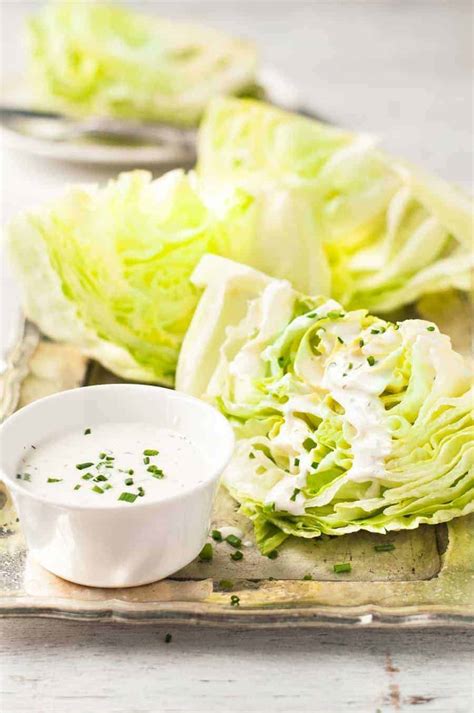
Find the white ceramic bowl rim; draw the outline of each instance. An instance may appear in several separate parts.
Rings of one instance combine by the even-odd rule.
[[[59,402],[66,397],[71,398],[72,394],[79,394],[93,390],[98,392],[107,390],[122,391],[126,392],[131,389],[144,390],[155,390],[157,394],[166,393],[167,398],[178,399],[193,408],[197,408],[211,413],[221,431],[219,436],[224,442],[224,454],[221,458],[209,471],[204,480],[179,493],[167,495],[159,499],[144,501],[140,499],[133,503],[133,510],[150,508],[164,503],[176,501],[187,495],[197,492],[207,487],[212,480],[217,479],[231,459],[235,443],[235,439],[233,431],[227,420],[216,408],[197,398],[173,389],[153,385],[133,384],[105,384],[80,387],[56,393],[37,400],[21,408],[4,421],[0,426],[0,435],[6,427],[10,427],[23,418],[26,412],[41,408],[42,404],[46,402]],[[52,500],[26,488],[12,476],[4,471],[0,464],[0,476],[12,490],[20,492],[33,500],[41,502],[51,506],[73,510],[80,510],[109,511],[120,509],[126,509],[131,507],[129,503],[116,501],[113,505],[89,503],[75,503],[70,501]],[[200,444],[196,441],[196,446],[200,449]]]

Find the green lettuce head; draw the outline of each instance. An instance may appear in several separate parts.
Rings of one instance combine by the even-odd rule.
[[[53,2],[41,10],[29,23],[30,71],[32,86],[41,105],[80,115],[110,115],[150,119],[191,126],[198,122],[209,99],[216,95],[245,93],[255,87],[256,53],[251,44],[231,38],[217,31],[139,14],[118,6],[89,2]]]
[[[262,102],[225,98],[212,101],[200,129],[198,149],[198,173],[202,191],[218,195],[223,187],[238,186],[253,195],[272,195],[283,189],[298,196],[298,202],[312,212],[317,242],[321,244],[330,267],[332,280],[331,295],[349,309],[363,307],[379,313],[389,312],[416,301],[425,294],[455,290],[470,291],[474,259],[472,249],[472,202],[455,188],[438,179],[425,175],[379,152],[372,137],[352,134],[275,108]],[[298,241],[298,232],[295,228],[293,240]]]
[[[217,257],[204,256],[193,277],[193,282],[205,291],[184,342],[177,371],[177,387],[213,402],[231,421],[239,438],[235,455],[223,478],[227,488],[254,523],[257,541],[263,553],[269,553],[290,535],[308,538],[366,530],[381,533],[448,521],[474,511],[474,437],[472,376],[461,356],[453,351],[449,339],[430,322],[415,319],[393,324],[371,315],[365,310],[347,311],[331,298],[307,297],[295,291],[287,281],[271,279],[261,273]]]

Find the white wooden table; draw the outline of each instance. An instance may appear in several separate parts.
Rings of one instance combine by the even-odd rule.
[[[469,713],[473,707],[472,635],[462,631],[296,631],[232,632],[186,628],[139,628],[42,620],[6,620],[1,623],[0,704],[3,713],[142,713],[235,711],[289,713],[365,713],[409,711],[424,713]],[[261,46],[265,62],[274,64],[299,86],[307,103],[341,125],[381,134],[386,148],[461,184],[472,185],[471,153],[472,94],[469,83],[470,4],[457,1],[329,2],[288,0],[153,2],[146,3],[150,10],[177,17],[191,17],[255,39]],[[46,162],[6,150],[2,164],[2,221],[29,204],[44,200],[66,181],[103,180],[113,171]],[[2,65],[7,72],[17,72],[21,64],[20,28],[26,13],[39,3],[2,1]],[[168,630],[174,635],[171,644],[163,641]]]

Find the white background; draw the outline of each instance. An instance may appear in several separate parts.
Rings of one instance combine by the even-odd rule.
[[[0,707],[3,713],[128,713],[194,712],[303,713],[366,713],[408,711],[423,713],[469,713],[472,709],[472,637],[463,631],[316,631],[231,632],[181,628],[136,628],[42,620],[21,621],[7,620],[1,624]],[[170,16],[193,18],[258,41],[265,62],[277,66],[298,86],[306,103],[340,125],[381,135],[385,148],[464,186],[472,185],[472,98],[470,70],[472,40],[470,3],[426,1],[283,0],[150,2],[144,4],[151,11]],[[4,150],[2,160],[2,220],[54,193],[66,181],[101,181],[113,171],[67,166]],[[2,1],[2,77],[19,75],[22,63],[21,29],[24,16],[38,3]],[[166,646],[163,637],[170,630],[174,640]]]

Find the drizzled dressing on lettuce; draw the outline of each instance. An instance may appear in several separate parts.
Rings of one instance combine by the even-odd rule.
[[[421,523],[440,523],[474,510],[473,436],[471,374],[462,357],[452,350],[450,340],[431,323],[420,319],[393,323],[369,315],[366,310],[345,311],[335,300],[300,295],[285,280],[264,279],[255,271],[236,264],[234,279],[228,260],[206,255],[193,278],[205,291],[184,343],[178,371],[178,387],[213,402],[231,421],[238,437],[236,453],[224,476],[224,484],[254,523],[257,541],[264,554],[276,548],[289,534],[305,537],[343,534],[362,529],[379,532],[417,527]],[[202,332],[203,343],[196,344],[211,302],[218,320],[229,325],[206,342],[206,332]],[[194,374],[189,350],[194,347],[214,365],[204,389],[201,375]],[[240,280],[245,289],[236,289]],[[228,310],[232,295],[232,315]]]

